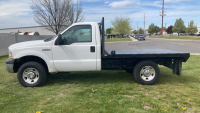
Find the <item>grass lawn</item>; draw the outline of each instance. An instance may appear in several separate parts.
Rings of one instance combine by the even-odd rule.
[[[120,42],[127,41],[131,41],[133,40],[129,38],[131,37],[127,36],[127,38],[125,37],[121,38],[117,37],[113,37],[113,39],[110,39],[110,38],[104,41],[107,42]]]
[[[172,39],[180,39],[193,40],[200,40],[200,36],[156,36],[158,37],[154,36],[150,36],[150,37],[155,38],[159,38]]]
[[[41,87],[29,88],[22,87],[18,82],[16,74],[7,73],[5,65],[5,61],[9,56],[0,57],[0,113],[36,113],[36,111],[43,111],[43,113],[104,113],[150,113],[196,113],[200,112],[200,56],[191,56],[188,62],[183,63],[182,76],[173,75],[171,70],[160,65],[161,75],[157,83],[157,84],[151,86],[141,85],[137,83],[134,79],[132,74],[127,73],[124,71],[104,71],[82,72],[73,72],[69,74],[61,74],[49,75],[45,83]]]

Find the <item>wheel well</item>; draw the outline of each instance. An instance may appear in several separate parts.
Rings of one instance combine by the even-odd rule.
[[[32,61],[37,62],[43,65],[46,70],[47,74],[48,72],[48,68],[46,63],[42,58],[35,56],[25,56],[23,57],[22,57],[14,62],[14,72],[18,72],[19,69],[24,63]]]

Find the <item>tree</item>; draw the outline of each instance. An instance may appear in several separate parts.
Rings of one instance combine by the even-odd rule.
[[[194,21],[192,19],[190,22],[190,26],[189,24],[188,28],[185,29],[185,32],[188,33],[189,36],[189,33],[193,34],[197,32],[198,31],[197,26],[194,26]]]
[[[74,23],[83,21],[84,20],[84,16],[82,13],[82,7],[81,5],[77,0],[76,5],[73,0],[32,0],[32,4],[31,7],[33,11],[35,21],[39,24],[39,25],[44,26],[49,30],[57,34],[64,28],[62,27],[67,27]]]
[[[186,32],[189,36],[190,31],[189,27],[188,29],[187,27],[185,30],[185,34]]]
[[[106,30],[106,34],[111,34],[111,33],[113,29],[114,28],[107,28]]]
[[[135,30],[132,32],[135,34],[137,34],[137,31]]]
[[[156,34],[162,29],[157,26],[155,26]]]
[[[144,30],[141,28],[140,27],[138,33],[140,34],[144,34]]]
[[[162,29],[160,28],[159,27],[154,25],[154,23],[153,23],[149,26],[148,31],[148,32],[152,34],[154,33],[158,34],[157,33]]]
[[[131,24],[130,18],[126,17],[120,17],[122,16],[118,17],[115,17],[114,21],[111,21],[112,26],[113,24],[114,29],[112,29],[116,32],[117,32],[123,36],[123,34],[129,33],[131,29],[131,27],[130,22]]]
[[[163,27],[163,30],[166,30],[166,27]]]
[[[192,19],[190,22],[189,29],[189,33],[193,34],[197,32],[198,30],[197,31],[197,26],[194,26],[194,21]]]
[[[149,26],[148,30],[149,31],[147,32],[152,34],[156,32],[156,28],[154,24],[153,23]]]
[[[179,37],[179,33],[185,33],[186,26],[185,28],[184,21],[180,18],[178,19],[176,19],[176,21],[172,30],[173,32],[177,32],[178,34]]]
[[[172,34],[173,32],[172,33],[173,26],[172,25],[170,26],[166,29],[166,31],[168,34]]]

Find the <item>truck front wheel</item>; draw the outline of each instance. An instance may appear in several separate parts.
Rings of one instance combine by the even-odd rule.
[[[143,85],[152,85],[156,83],[159,77],[160,73],[159,67],[158,66],[155,62],[146,60],[147,61],[142,61],[137,64],[136,65],[134,69],[133,75],[134,73],[134,79],[135,77],[136,81]]]
[[[45,68],[40,64],[36,62],[28,62],[24,64],[19,68],[19,70],[17,74],[18,80],[22,86],[27,87],[37,87],[43,84],[46,79],[46,74],[47,76]]]

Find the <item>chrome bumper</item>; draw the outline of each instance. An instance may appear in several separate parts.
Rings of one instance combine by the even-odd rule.
[[[9,73],[14,73],[14,62],[15,60],[10,58],[6,60],[6,68]]]

